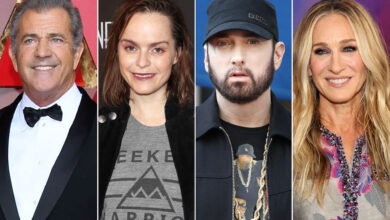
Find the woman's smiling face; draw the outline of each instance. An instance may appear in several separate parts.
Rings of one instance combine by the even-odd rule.
[[[133,15],[126,27],[120,39],[118,46],[118,54],[120,71],[122,76],[130,86],[130,94],[147,95],[153,94],[157,92],[165,92],[167,88],[167,83],[171,74],[172,66],[177,62],[178,56],[171,28],[171,23],[168,17],[158,12],[146,12],[144,13],[137,13]]]
[[[347,103],[353,101],[360,100],[362,93],[362,88],[367,76],[367,70],[361,58],[357,44],[357,40],[349,22],[345,16],[335,13],[331,13],[320,18],[314,28],[312,40],[312,48],[310,60],[310,69],[309,73],[312,75],[314,84],[319,92],[320,98],[334,104],[343,103]]]

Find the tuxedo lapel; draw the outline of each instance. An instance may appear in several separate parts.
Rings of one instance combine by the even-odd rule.
[[[13,192],[9,171],[8,154],[9,138],[11,122],[17,105],[21,99],[22,95],[19,95],[13,103],[2,110],[0,116],[0,177],[0,206],[3,213],[6,219],[19,219],[18,213]]]
[[[83,147],[91,129],[91,126],[97,126],[90,122],[96,118],[96,105],[89,98],[87,94],[83,91],[82,99],[74,121],[70,129],[61,152],[56,161],[53,167],[33,217],[33,220],[46,219],[49,215],[57,202],[61,196],[75,168],[83,151]],[[77,195],[75,195],[75,199],[77,199]]]

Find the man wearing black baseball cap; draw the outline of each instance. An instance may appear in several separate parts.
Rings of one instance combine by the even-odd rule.
[[[279,42],[276,14],[274,6],[265,0],[213,0],[207,9],[208,19],[204,44],[205,58],[205,68],[217,91],[197,108],[196,123],[197,158],[196,209],[197,220],[218,219],[255,219],[291,219],[291,114],[281,106],[270,89],[273,78],[274,71],[280,67],[285,50],[284,42]],[[260,174],[254,176],[257,181],[251,181],[248,175],[241,175],[235,179],[233,161],[244,151],[256,157],[261,165]],[[246,214],[242,215],[239,210],[236,197],[239,193],[241,200],[246,201]],[[257,187],[254,194],[252,189],[241,192],[240,188],[247,189]],[[253,146],[253,150],[249,147],[239,147],[246,143]],[[250,208],[247,204],[253,204]]]

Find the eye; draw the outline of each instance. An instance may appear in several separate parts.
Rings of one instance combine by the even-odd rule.
[[[343,48],[343,51],[346,52],[353,52],[357,50],[358,49],[354,46],[347,46]]]
[[[132,52],[136,51],[136,48],[134,46],[130,45],[124,47],[126,51]]]
[[[249,41],[248,39],[248,44],[253,45],[259,44],[260,41],[257,39],[250,39]]]
[[[216,42],[216,46],[221,47],[225,47],[231,44],[226,40],[219,40]]]
[[[27,38],[29,39],[26,39],[22,42],[25,44],[31,44],[35,42],[35,40],[31,38]]]
[[[54,43],[62,43],[65,41],[63,39],[59,38],[53,38],[50,40]]]
[[[323,55],[328,53],[330,52],[326,49],[320,48],[316,49],[315,48],[314,53],[317,55]]]
[[[161,54],[165,52],[165,50],[159,47],[155,47],[157,48],[153,48],[152,52],[156,54]]]

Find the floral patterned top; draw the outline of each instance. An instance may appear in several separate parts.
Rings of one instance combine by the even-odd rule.
[[[329,181],[325,189],[325,193],[322,207],[315,201],[315,192],[306,200],[302,201],[300,195],[294,194],[294,219],[332,220],[339,220],[372,219],[379,220],[390,219],[390,198],[379,186],[375,181],[371,172],[370,163],[365,136],[363,135],[357,138],[355,142],[352,162],[348,164],[345,157],[341,138],[330,131],[321,125],[321,146],[325,154],[329,159],[331,163],[331,169],[329,175]]]

